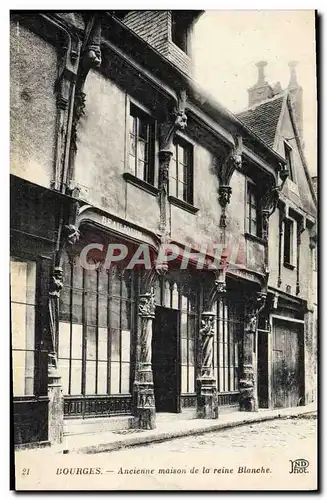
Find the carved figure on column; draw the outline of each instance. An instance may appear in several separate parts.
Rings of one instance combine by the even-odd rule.
[[[48,367],[49,375],[55,376],[57,369],[57,339],[59,319],[59,301],[60,293],[63,287],[63,270],[59,267],[55,267],[52,274],[50,283],[49,288],[49,318],[50,340],[51,342],[48,359]]]
[[[201,374],[197,381],[197,414],[198,418],[210,419],[214,418],[218,418],[218,406],[216,380],[213,375],[213,346],[214,328],[215,314],[210,311],[202,312],[201,323],[201,327],[199,333],[201,345]]]
[[[201,320],[200,336],[202,343],[202,362],[201,377],[209,377],[212,375],[213,357],[213,347],[214,325],[215,316],[213,313],[203,312]]]

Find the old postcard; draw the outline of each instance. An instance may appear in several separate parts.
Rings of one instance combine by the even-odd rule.
[[[10,269],[11,290],[12,420],[15,490],[26,490],[303,490],[317,490],[317,258],[316,71],[315,12],[311,10],[273,11],[132,10],[96,11],[10,11],[11,236]]]

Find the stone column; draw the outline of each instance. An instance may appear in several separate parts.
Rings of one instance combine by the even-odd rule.
[[[200,336],[201,354],[201,372],[200,376],[197,380],[197,418],[212,419],[218,418],[218,407],[216,381],[213,372],[213,345],[214,329],[215,313],[211,311],[206,311],[202,313],[201,320]]]
[[[61,267],[55,267],[52,274],[49,291],[49,319],[50,341],[50,347],[48,357],[48,395],[49,399],[48,412],[48,439],[51,444],[61,443],[63,436],[63,427],[64,405],[61,382],[61,377],[57,365],[57,351],[59,320],[59,298],[60,292],[63,286],[62,282],[63,274]]]
[[[152,354],[152,325],[155,314],[155,306],[154,293],[151,291],[140,295],[139,300],[139,348],[134,386],[135,407],[134,410],[134,426],[141,429],[154,429],[156,426],[156,417],[154,393],[152,366],[151,360]]]
[[[266,292],[258,292],[256,296],[249,300],[248,304],[247,304],[244,324],[243,345],[243,366],[242,373],[239,384],[240,390],[240,411],[258,411],[257,380],[257,361],[256,357],[257,345],[257,331],[258,315],[264,306],[266,298]]]

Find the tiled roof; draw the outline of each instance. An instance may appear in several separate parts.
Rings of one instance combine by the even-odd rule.
[[[281,113],[284,95],[270,100],[237,114],[237,117],[249,128],[253,130],[268,146],[273,147],[279,118]]]

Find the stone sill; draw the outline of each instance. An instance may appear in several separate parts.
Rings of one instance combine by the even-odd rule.
[[[135,176],[129,172],[125,172],[122,177],[126,180],[125,181],[137,187],[150,194],[156,197],[159,193],[159,189],[154,186],[151,184]]]
[[[247,232],[244,233],[245,239],[250,240],[256,242],[265,246],[267,245],[266,241],[260,237]]]
[[[200,210],[189,203],[185,201],[170,195],[169,197],[168,195],[168,199],[171,204],[180,208],[192,214],[195,214]]]
[[[293,265],[285,261],[284,261],[283,265],[288,269],[293,270],[295,270],[296,267]]]

